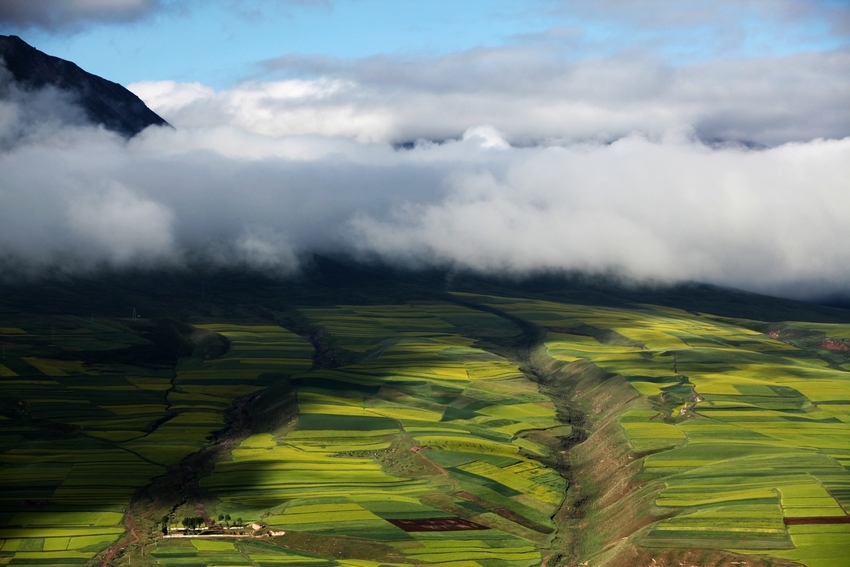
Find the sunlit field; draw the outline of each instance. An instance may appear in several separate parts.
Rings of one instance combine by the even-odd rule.
[[[340,347],[364,354],[361,362],[332,370],[317,369],[293,376],[298,382],[298,419],[280,431],[249,437],[200,484],[221,499],[220,510],[269,525],[270,529],[377,541],[388,555],[382,560],[404,563],[497,561],[506,565],[533,565],[541,562],[540,548],[555,529],[551,519],[565,497],[566,481],[539,459],[550,456],[553,449],[522,435],[531,430],[564,432],[551,402],[514,364],[474,346],[475,341],[463,335],[463,325],[500,326],[498,317],[450,304],[345,307],[302,310],[311,322],[329,331]],[[450,528],[457,517],[469,522],[462,531]]]
[[[4,357],[0,363],[0,565],[81,565],[126,561],[136,565],[316,565],[362,567],[385,565],[480,567],[555,565],[581,560],[591,565],[621,565],[624,554],[673,562],[677,553],[697,549],[707,557],[772,558],[814,567],[836,566],[850,551],[850,356],[840,348],[850,331],[842,323],[768,322],[637,302],[592,306],[554,298],[455,292],[403,300],[316,302],[267,297],[268,308],[218,306],[187,310],[182,321],[26,313],[3,307],[0,331]],[[184,530],[186,517],[200,517],[202,528]]]
[[[658,521],[639,538],[640,545],[655,547],[677,546],[726,549],[792,559],[811,566],[830,566],[850,552],[850,415],[850,374],[829,349],[802,350],[752,329],[754,322],[647,306],[627,310],[481,297],[477,298],[547,328],[545,347],[554,358],[568,362],[586,358],[610,373],[624,376],[639,395],[619,420],[636,455],[643,455],[640,479],[663,482],[655,502],[659,515],[673,513],[671,518]],[[848,325],[811,325],[810,330],[845,337]],[[793,323],[790,329],[808,329],[805,323]]]

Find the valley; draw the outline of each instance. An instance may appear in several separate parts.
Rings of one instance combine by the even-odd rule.
[[[842,310],[704,288],[664,294],[566,280],[525,286],[459,277],[448,286],[443,275],[400,272],[319,261],[311,273],[283,281],[237,273],[205,274],[140,274],[7,289],[0,304],[0,565],[315,565],[365,567],[384,565],[480,566],[585,565],[834,565],[850,551],[850,361],[846,349],[850,317]],[[182,519],[200,517],[205,526],[190,537],[163,537],[185,534]]]

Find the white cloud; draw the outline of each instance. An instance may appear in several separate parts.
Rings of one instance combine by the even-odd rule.
[[[135,195],[125,187],[117,185],[102,193],[88,192],[70,200],[67,210],[68,223],[74,234],[81,238],[81,245],[115,265],[127,265],[135,261],[149,261],[174,255],[172,227],[175,215],[162,204]]]
[[[0,152],[26,140],[42,139],[53,136],[61,129],[70,125],[83,125],[88,122],[84,111],[74,103],[72,96],[68,93],[55,88],[46,88],[36,91],[20,90],[0,57]]]
[[[97,266],[202,261],[253,266],[281,273],[292,272],[302,251],[350,253],[413,265],[459,266],[488,272],[519,274],[542,270],[614,271],[634,277],[666,281],[692,279],[762,291],[801,295],[848,290],[850,250],[842,244],[850,240],[850,138],[793,143],[759,151],[738,147],[713,148],[688,140],[653,141],[637,134],[609,144],[494,149],[482,143],[497,134],[485,128],[485,136],[397,151],[387,146],[319,136],[271,138],[233,129],[151,129],[128,143],[99,129],[66,130],[62,143],[35,140],[0,155],[0,245],[4,261],[31,270],[57,264],[69,271],[89,270]]]
[[[360,94],[352,82],[330,79],[292,80],[266,83],[250,82],[233,89],[217,92],[197,84],[181,84],[169,81],[150,81],[131,84],[129,88],[156,112],[164,117],[171,117],[182,127],[212,127],[226,124],[266,136],[278,137],[317,134],[323,136],[340,136],[367,143],[383,141],[391,136],[392,118],[382,109],[363,110],[355,100]]]
[[[195,85],[149,82],[130,85],[131,89],[177,128],[228,124],[268,136],[311,135],[340,136],[366,143],[458,139],[471,127],[491,124],[511,145],[568,144],[590,141],[610,142],[637,131],[654,139],[695,135],[706,141],[729,140],[772,146],[791,141],[807,141],[818,137],[841,138],[850,135],[850,113],[846,113],[846,100],[850,100],[850,52],[807,53],[781,57],[720,60],[675,67],[647,55],[571,60],[536,46],[466,51],[435,59],[407,61],[383,57],[353,62],[328,59],[288,57],[268,65],[317,75],[316,79],[248,83],[218,92]]]
[[[850,200],[845,181],[850,173],[850,139],[793,144],[762,152],[737,149],[712,150],[697,144],[654,143],[642,138],[627,138],[608,146],[573,149],[513,150],[510,166],[502,176],[478,175],[456,178],[449,198],[399,207],[387,218],[361,216],[351,221],[351,237],[364,251],[380,253],[396,260],[412,262],[422,259],[492,271],[522,272],[544,269],[615,270],[634,277],[665,280],[694,279],[773,292],[792,282],[825,281],[846,291],[850,266],[850,251],[834,244],[850,237]]]
[[[462,141],[476,141],[482,148],[495,149],[508,149],[510,146],[501,133],[494,127],[490,125],[485,125],[481,126],[476,126],[468,128],[463,134]]]
[[[134,20],[143,17],[160,8],[160,0],[4,0],[0,5],[0,22],[19,27],[38,27],[53,30],[68,27],[76,27],[85,22],[118,22]]]
[[[75,31],[90,25],[124,23],[142,20],[158,12],[171,12],[181,14],[186,14],[199,7],[209,8],[210,4],[223,4],[226,10],[235,18],[249,20],[264,17],[285,5],[311,5],[326,6],[329,0],[131,0],[3,0],[0,4],[0,23],[19,28],[40,28],[53,32],[67,30]]]
[[[234,251],[235,263],[242,263],[255,268],[282,274],[292,273],[298,267],[299,263],[294,249],[281,234],[276,233],[272,230],[260,228],[249,228],[236,242]]]
[[[431,60],[405,61],[385,58],[357,61],[287,59],[285,66],[310,67],[317,78],[248,83],[219,92],[202,85],[167,82],[138,83],[131,88],[178,129],[151,128],[128,142],[103,130],[48,122],[37,136],[8,134],[32,131],[30,98],[11,98],[0,109],[0,140],[9,140],[0,155],[0,263],[27,272],[57,265],[70,272],[140,263],[245,265],[290,274],[303,252],[340,252],[412,265],[438,265],[517,274],[546,270],[612,271],[636,278],[667,281],[689,279],[799,296],[850,291],[850,193],[846,190],[850,172],[850,53],[842,51],[768,58],[732,59],[674,67],[642,54],[571,61],[525,45],[509,49],[476,50]]]

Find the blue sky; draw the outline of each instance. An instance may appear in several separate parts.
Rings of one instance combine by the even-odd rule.
[[[39,45],[78,61],[83,61],[120,81],[130,82],[145,79],[168,79],[224,86],[257,73],[257,62],[291,53],[351,58],[359,58],[377,54],[438,54],[480,46],[493,46],[507,41],[513,33],[544,30],[547,23],[540,15],[514,8],[515,2],[495,0],[475,0],[466,2],[434,1],[401,6],[396,2],[363,0],[329,5],[268,5],[250,9],[234,9],[223,3],[181,12],[165,12],[140,22],[122,25],[98,26],[73,35],[45,34],[37,38]]]
[[[262,78],[261,61],[289,55],[359,59],[377,55],[423,59],[479,48],[497,48],[529,44],[544,45],[565,58],[604,56],[625,52],[650,52],[676,64],[726,57],[769,56],[839,48],[848,44],[846,0],[680,3],[645,1],[566,2],[555,0],[439,0],[398,2],[390,0],[266,1],[217,0],[202,2],[123,0],[99,3],[103,8],[82,8],[85,3],[65,0],[69,8],[49,21],[34,8],[21,8],[19,14],[7,14],[14,8],[0,8],[0,33],[15,33],[45,52],[74,61],[87,70],[124,84],[145,80],[197,81],[220,89],[247,79]],[[7,5],[38,6],[47,1],[11,2]]]

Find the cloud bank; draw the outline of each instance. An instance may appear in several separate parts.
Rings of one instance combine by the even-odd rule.
[[[508,145],[495,127],[472,127],[462,139],[439,144],[421,143],[409,150],[317,135],[268,137],[231,126],[177,130],[151,128],[129,142],[101,129],[75,126],[0,153],[0,248],[6,273],[36,273],[45,269],[79,272],[106,266],[184,265],[191,262],[251,266],[284,274],[297,269],[298,256],[306,251],[346,253],[414,266],[443,266],[511,275],[550,270],[612,271],[636,278],[663,281],[693,279],[765,292],[802,296],[849,291],[850,242],[850,138],[791,143],[760,151],[737,147],[712,148],[692,139],[656,141],[637,134],[610,143],[518,148]]]
[[[0,5],[0,22],[17,28],[40,28],[54,31],[67,28],[74,29],[88,23],[103,22],[126,22],[142,18],[157,10],[162,6],[160,0],[4,0]]]
[[[433,59],[372,58],[354,61],[315,57],[287,56],[267,62],[265,71],[312,77],[247,83],[220,92],[196,83],[144,82],[129,87],[170,123],[182,128],[227,124],[269,136],[316,134],[345,137],[362,142],[402,143],[422,138],[433,140],[459,139],[470,126],[492,124],[514,145],[567,145],[579,142],[611,142],[637,131],[656,141],[670,136],[693,135],[706,142],[731,141],[770,146],[822,137],[839,138],[850,135],[850,117],[846,101],[850,99],[850,50],[760,58],[725,59],[675,66],[653,56],[636,54],[573,60],[539,46],[478,49]]]
[[[88,119],[83,109],[77,105],[68,92],[53,88],[46,88],[36,91],[23,90],[15,83],[11,73],[7,69],[2,58],[0,58],[0,151],[9,149],[28,140],[36,140],[52,135],[67,125],[85,125]]]
[[[122,24],[140,21],[158,13],[168,13],[184,15],[201,6],[214,3],[225,4],[230,11],[240,17],[255,16],[265,8],[283,4],[308,5],[325,5],[328,0],[204,0],[200,2],[196,0],[3,0],[0,4],[0,25],[5,25],[15,29],[41,29],[52,33],[77,32],[87,27],[100,24]]]
[[[145,82],[130,88],[177,129],[151,128],[129,141],[107,131],[81,124],[72,106],[58,92],[24,93],[9,90],[0,108],[0,273],[22,275],[61,271],[78,274],[105,266],[248,266],[281,274],[293,273],[306,252],[340,253],[412,266],[434,266],[518,275],[547,271],[613,273],[648,281],[695,280],[796,297],[850,293],[850,112],[850,52],[842,50],[771,57],[730,58],[675,66],[643,53],[575,59],[531,44],[506,48],[478,49],[430,59],[373,58],[355,61],[290,56],[266,62],[266,72],[284,74],[280,81],[251,81],[220,92],[199,83]]]

